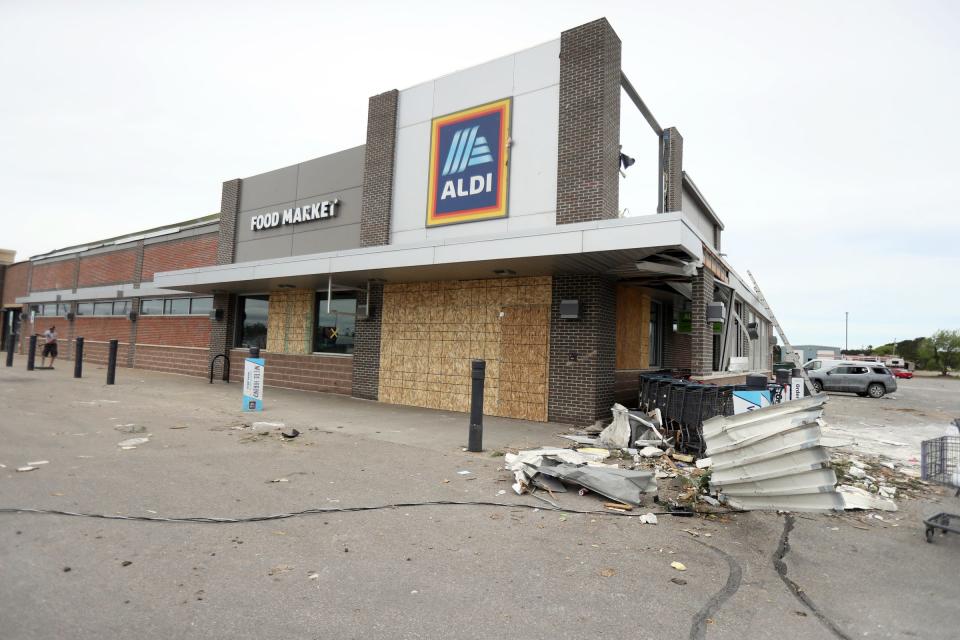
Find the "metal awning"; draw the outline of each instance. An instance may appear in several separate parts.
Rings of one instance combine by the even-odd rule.
[[[326,288],[329,275],[340,285],[361,286],[370,280],[411,281],[491,278],[505,275],[528,276],[564,273],[607,273],[626,278],[637,261],[660,255],[693,261],[703,260],[703,239],[681,212],[573,224],[495,235],[439,238],[417,243],[388,245],[156,273],[153,284],[159,288],[201,293],[264,291],[283,285],[317,289]]]

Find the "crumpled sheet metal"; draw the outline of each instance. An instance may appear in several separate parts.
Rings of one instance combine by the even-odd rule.
[[[532,480],[537,474],[540,468],[546,464],[545,460],[551,463],[592,464],[602,464],[599,462],[609,456],[609,452],[604,451],[605,455],[560,448],[545,448],[521,451],[516,454],[507,453],[504,458],[506,469],[513,472],[516,481],[511,487],[519,496],[528,491]]]
[[[729,505],[741,509],[808,511],[844,510],[844,500],[836,491],[836,477],[829,465],[829,455],[821,443],[821,418],[825,397],[821,395],[802,398],[730,417],[719,416],[704,422],[703,431],[708,456],[712,459],[711,487],[724,497]]]
[[[657,484],[653,472],[622,469],[607,467],[581,466],[566,463],[555,466],[539,467],[539,472],[562,480],[569,483],[577,484],[605,497],[639,507],[644,494],[657,493]]]

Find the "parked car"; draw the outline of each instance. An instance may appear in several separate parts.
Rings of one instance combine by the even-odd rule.
[[[890,370],[883,366],[870,363],[858,363],[856,364],[847,364],[827,369],[822,369],[809,372],[811,383],[817,392],[825,391],[832,392],[848,392],[873,398],[881,398],[887,393],[895,392],[897,388],[896,379]]]
[[[891,368],[891,371],[896,378],[911,379],[913,378],[913,372],[907,369],[899,368]]]

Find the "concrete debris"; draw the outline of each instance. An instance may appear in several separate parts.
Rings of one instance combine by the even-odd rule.
[[[866,472],[861,468],[852,464],[848,469],[847,474],[848,476],[858,479],[864,479],[866,476]]]
[[[664,451],[658,447],[652,446],[646,446],[639,450],[638,454],[642,457],[650,458],[659,457],[664,455]]]
[[[699,496],[700,500],[712,506],[717,507],[721,505],[720,501],[710,496],[706,495]]]
[[[623,406],[619,404],[615,404],[611,410],[613,417],[612,423],[600,433],[599,440],[600,444],[607,447],[617,449],[629,446],[631,435],[631,426],[628,417],[628,410]]]
[[[565,434],[558,437],[569,440],[577,444],[589,446],[595,446],[599,444],[599,438],[595,437],[579,435],[567,435]]]
[[[863,489],[849,485],[840,485],[837,490],[842,498],[844,509],[849,510],[878,510],[894,512],[898,510],[897,505],[891,500],[882,497],[878,497]]]
[[[149,442],[149,437],[139,437],[137,438],[131,438],[120,442],[116,445],[123,449],[131,448],[135,448],[139,445],[144,444]]]
[[[836,477],[830,465],[828,452],[821,444],[821,419],[825,397],[821,394],[769,406],[733,416],[717,416],[703,423],[703,434],[711,464],[710,488],[732,507],[746,510],[837,511],[844,509],[844,500],[835,490]]]
[[[885,498],[894,498],[897,491],[896,487],[892,487],[884,485],[880,485],[878,490],[880,495]]]
[[[657,516],[651,512],[640,516],[637,521],[643,524],[647,524],[656,525],[658,522]]]
[[[672,453],[671,457],[675,460],[689,464],[694,462],[694,456],[686,454],[676,453]]]
[[[708,457],[704,457],[706,458],[701,458],[696,461],[696,468],[701,469],[709,468],[712,464],[712,459]]]
[[[281,422],[267,422],[259,421],[252,424],[252,428],[255,430],[262,430],[281,429],[285,428],[285,424]]]

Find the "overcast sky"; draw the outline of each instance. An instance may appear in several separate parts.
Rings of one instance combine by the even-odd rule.
[[[402,88],[558,37],[562,30],[605,15],[623,40],[623,68],[663,126],[677,126],[684,138],[684,165],[726,225],[722,248],[739,273],[754,272],[792,342],[844,346],[844,311],[850,311],[850,347],[927,335],[938,328],[960,328],[960,197],[955,183],[960,175],[960,54],[960,3],[948,2],[606,2],[200,2],[20,2],[0,0],[0,191],[3,201],[0,247],[15,249],[21,259],[56,248],[217,212],[222,181],[266,171],[364,143],[367,96],[392,88]],[[636,216],[655,212],[656,138],[637,114],[624,112],[622,143],[638,160],[624,181],[621,206]]]

